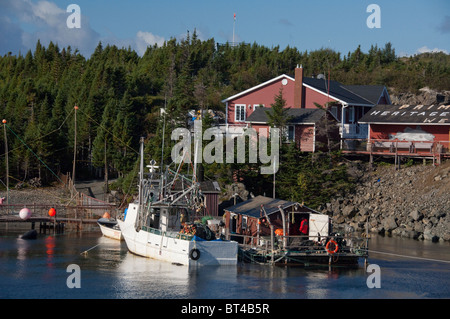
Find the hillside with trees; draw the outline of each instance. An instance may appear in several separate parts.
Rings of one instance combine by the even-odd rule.
[[[4,126],[8,141],[8,154],[10,182],[13,186],[20,181],[25,182],[37,176],[45,186],[55,181],[55,174],[71,172],[75,148],[77,178],[103,177],[106,169],[110,176],[122,177],[135,175],[140,136],[146,137],[146,157],[161,161],[161,145],[164,126],[165,138],[164,163],[170,163],[170,151],[175,142],[170,140],[170,134],[174,128],[188,125],[187,111],[211,109],[224,112],[222,99],[284,73],[292,76],[296,65],[302,64],[306,76],[330,73],[332,79],[347,84],[383,84],[393,92],[415,92],[426,86],[439,91],[450,89],[450,56],[443,53],[428,53],[407,57],[398,57],[390,42],[381,48],[374,46],[366,53],[359,47],[345,55],[329,49],[302,52],[290,46],[283,49],[243,43],[237,46],[216,43],[214,39],[200,40],[195,32],[182,40],[170,39],[162,47],[150,46],[142,57],[129,48],[120,48],[100,43],[90,57],[85,57],[72,47],[60,48],[52,42],[45,48],[39,41],[33,51],[17,55],[10,54],[0,57],[0,116],[8,122]],[[244,170],[241,164],[227,165],[208,164],[203,167],[204,177],[217,179],[224,183],[231,183],[235,171],[247,178],[246,172],[251,175],[252,169]],[[302,185],[311,177],[288,173],[289,167],[282,167],[280,174],[280,196],[291,199],[308,198],[306,194],[292,194],[283,189],[283,184],[289,185],[288,178],[295,178],[297,184]],[[0,148],[0,178],[5,184],[5,140],[2,133]],[[285,150],[286,164],[294,160],[292,156],[305,158],[305,167],[313,162],[308,154],[299,154],[296,150]],[[254,185],[252,192],[272,194],[268,178]],[[116,187],[125,189],[131,181],[130,176],[127,183]],[[163,107],[166,111],[165,122],[160,112]],[[304,165],[296,165],[296,170]],[[75,143],[75,124],[77,134]]]

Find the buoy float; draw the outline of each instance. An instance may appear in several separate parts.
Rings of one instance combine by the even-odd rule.
[[[49,209],[48,214],[50,217],[54,217],[56,215],[56,211],[53,207]]]
[[[31,211],[27,208],[22,208],[19,213],[19,217],[23,220],[26,220],[31,217]]]
[[[275,230],[275,234],[279,236],[283,236],[283,230],[280,228],[279,228]]]

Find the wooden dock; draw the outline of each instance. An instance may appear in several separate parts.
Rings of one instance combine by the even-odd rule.
[[[97,220],[102,217],[105,212],[107,212],[113,217],[119,217],[119,209],[114,205],[92,205],[62,206],[54,206],[33,204],[29,205],[19,204],[21,205],[0,205],[0,223],[30,223],[31,229],[35,229],[36,225],[39,225],[39,231],[43,230],[52,229],[56,231],[64,230],[66,224],[73,224],[76,228],[81,230],[84,225],[89,224],[93,225],[96,224]],[[26,206],[31,212],[31,217],[24,220],[19,215],[19,211]],[[48,215],[49,208],[55,208],[56,212],[56,215],[52,217]]]

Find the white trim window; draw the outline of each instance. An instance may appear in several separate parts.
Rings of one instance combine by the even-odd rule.
[[[242,122],[246,120],[246,104],[236,104],[235,107],[235,121],[238,122]]]
[[[293,125],[287,125],[284,132],[285,136],[287,142],[291,142],[295,141],[295,126]]]

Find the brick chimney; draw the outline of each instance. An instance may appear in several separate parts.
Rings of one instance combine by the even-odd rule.
[[[294,96],[294,108],[300,108],[304,107],[303,102],[303,69],[301,64],[299,68],[298,64],[295,70],[295,75]]]

